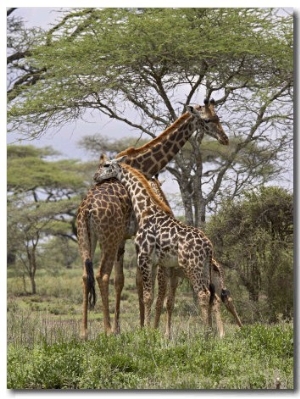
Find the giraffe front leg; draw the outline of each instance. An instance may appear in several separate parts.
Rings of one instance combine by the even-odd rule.
[[[142,276],[143,290],[143,300],[145,311],[145,326],[149,327],[151,319],[151,307],[153,300],[152,276],[150,259],[148,254],[138,254],[137,260],[138,266]]]
[[[158,328],[161,314],[162,312],[163,305],[167,290],[167,286],[166,269],[162,266],[159,265],[158,268],[157,276],[158,284],[158,293],[156,303],[156,310],[155,315],[154,328]]]

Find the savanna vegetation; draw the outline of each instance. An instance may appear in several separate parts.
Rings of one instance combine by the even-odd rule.
[[[118,389],[152,388],[163,389],[274,389],[277,377],[284,388],[293,388],[293,356],[292,237],[293,233],[292,196],[288,191],[276,187],[264,188],[261,192],[245,197],[243,201],[224,203],[219,212],[207,222],[207,229],[215,244],[217,256],[225,269],[226,286],[230,289],[244,326],[240,331],[224,308],[221,313],[225,323],[226,337],[221,341],[213,336],[205,338],[200,319],[188,282],[183,280],[178,289],[171,341],[164,338],[163,320],[159,331],[140,331],[135,276],[136,263],[133,242],[127,241],[125,263],[125,285],[122,297],[121,321],[122,333],[120,337],[105,337],[102,324],[100,294],[95,310],[89,314],[90,341],[85,343],[79,339],[82,307],[81,264],[77,250],[75,217],[77,207],[89,182],[77,170],[85,171],[92,169],[91,165],[52,159],[52,150],[14,145],[8,148],[8,304],[8,387],[16,389],[46,389],[50,388],[81,389],[91,388]],[[16,176],[17,163],[22,164],[26,176],[26,165],[41,164],[31,181]],[[241,251],[241,246],[249,249],[249,253],[257,257],[257,263],[249,262]],[[273,249],[280,245],[282,249],[275,259]],[[96,266],[100,252],[98,248],[95,257]],[[113,299],[113,275],[110,289]],[[256,266],[252,274],[248,268]],[[40,181],[39,188],[33,184]],[[252,288],[256,287],[254,298]],[[260,278],[257,285],[257,272]]]
[[[274,389],[278,378],[282,388],[294,389],[293,316],[293,195],[290,183],[292,173],[293,119],[293,18],[287,11],[275,9],[81,9],[63,9],[58,19],[48,30],[25,28],[22,19],[15,17],[14,9],[7,9],[8,23],[8,130],[32,139],[46,134],[49,128],[60,130],[65,124],[95,113],[128,126],[144,137],[139,140],[128,137],[117,140],[100,134],[82,139],[79,145],[92,155],[91,162],[63,158],[51,147],[39,149],[33,146],[9,145],[7,155],[7,339],[7,386],[11,389]],[[179,194],[170,201],[177,215],[187,223],[203,228],[214,244],[215,256],[224,268],[226,287],[230,290],[244,326],[240,330],[223,308],[226,335],[223,340],[205,336],[189,285],[184,279],[178,288],[171,341],[165,339],[163,321],[158,331],[140,330],[135,282],[135,252],[131,241],[127,241],[125,259],[125,285],[122,295],[121,322],[122,333],[116,337],[103,335],[100,294],[95,309],[89,316],[89,341],[83,342],[79,337],[82,304],[81,269],[76,236],[76,211],[92,180],[100,152],[106,152],[110,157],[132,145],[140,145],[155,136],[179,116],[185,105],[192,102],[201,103],[204,97],[215,98],[221,121],[231,143],[226,147],[196,134],[166,169],[165,178],[177,180]],[[100,250],[96,249],[95,264],[99,259]],[[111,276],[111,294],[113,299],[113,276]]]
[[[275,389],[277,378],[281,383],[281,388],[290,389],[294,387],[293,367],[294,363],[293,324],[280,319],[274,324],[266,324],[262,318],[255,323],[247,324],[240,330],[233,322],[227,312],[223,310],[226,334],[224,339],[220,340],[214,336],[205,337],[197,308],[194,304],[192,295],[186,281],[182,282],[179,289],[175,307],[172,339],[164,338],[164,316],[159,330],[139,330],[137,295],[135,285],[135,267],[126,261],[125,274],[125,287],[122,298],[122,333],[117,336],[104,336],[99,302],[89,317],[90,340],[83,342],[79,337],[81,317],[81,300],[80,267],[69,269],[40,270],[37,279],[38,295],[24,295],[22,276],[18,277],[9,271],[8,276],[8,369],[7,386],[11,389]],[[232,289],[236,305],[243,320],[244,315],[242,303],[247,299]]]

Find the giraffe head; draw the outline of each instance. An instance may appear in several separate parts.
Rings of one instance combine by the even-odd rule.
[[[101,154],[99,162],[98,169],[94,175],[94,181],[98,183],[111,178],[118,178],[120,173],[121,173],[121,167],[120,163],[125,161],[127,157],[126,155],[112,160],[109,160],[106,156],[106,155]]]
[[[215,100],[213,99],[210,100],[206,99],[204,101],[204,106],[198,105],[194,106],[188,105],[187,108],[188,112],[198,118],[199,128],[204,129],[205,133],[217,139],[220,144],[227,145],[229,144],[229,140],[221,125],[220,120],[215,110]]]

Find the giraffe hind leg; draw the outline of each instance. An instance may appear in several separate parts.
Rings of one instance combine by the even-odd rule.
[[[114,277],[115,299],[115,308],[114,325],[113,329],[114,333],[119,334],[121,330],[120,325],[120,309],[121,297],[122,291],[124,287],[124,280],[123,263],[125,248],[125,240],[120,246],[118,252],[117,259],[114,265],[115,276]]]
[[[84,263],[84,269],[82,278],[83,284],[83,320],[82,331],[81,335],[83,339],[87,339],[88,335],[87,325],[88,313],[88,308],[93,309],[95,305],[96,301],[95,285],[95,281],[92,261],[90,259],[86,259]]]
[[[163,305],[167,290],[167,288],[166,269],[162,266],[158,266],[157,281],[158,279],[158,292],[156,302],[155,315],[154,328],[158,328],[161,314],[162,312]]]
[[[153,300],[153,287],[152,277],[151,262],[148,253],[138,253],[137,258],[137,263],[142,277],[143,293],[143,301],[145,312],[145,326],[150,327],[151,312],[151,308]]]
[[[179,279],[174,268],[171,268],[170,273],[169,279],[169,283],[167,299],[166,307],[167,309],[167,318],[165,336],[170,339],[171,337],[171,328],[172,316],[174,308],[175,299],[176,291],[178,284]]]
[[[222,288],[221,295],[221,299],[224,304],[229,312],[233,315],[239,327],[242,327],[242,324],[240,319],[238,315],[232,299],[230,295],[230,291],[225,288]]]
[[[214,319],[216,323],[217,330],[220,337],[221,339],[224,335],[224,328],[223,323],[221,317],[220,306],[220,302],[221,302],[215,291],[215,287],[214,284],[210,284],[209,287],[210,294],[209,307],[209,313],[208,311],[209,317],[209,324],[212,329],[212,319]]]
[[[103,251],[101,256],[100,267],[96,277],[100,291],[102,302],[103,319],[105,334],[111,334],[112,332],[111,323],[109,309],[109,280],[116,256],[116,251],[111,251],[111,253],[106,253]]]
[[[138,296],[139,305],[140,317],[140,326],[141,328],[144,327],[145,317],[145,309],[143,299],[143,286],[142,275],[140,270],[137,266],[136,277],[136,284]]]
[[[88,297],[89,309],[94,309],[96,301],[95,282],[93,267],[93,262],[88,259],[85,261],[86,277],[86,281]]]

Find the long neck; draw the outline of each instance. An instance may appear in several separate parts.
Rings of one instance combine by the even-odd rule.
[[[118,179],[120,180],[127,190],[131,199],[132,205],[135,213],[138,220],[140,220],[145,211],[150,211],[156,207],[171,215],[172,215],[172,212],[168,205],[163,202],[156,194],[145,177],[138,171],[130,166],[126,164],[120,164],[122,165],[120,173],[118,175]]]
[[[162,191],[160,182],[159,182],[157,178],[153,178],[149,180],[149,183],[152,189],[160,200],[164,203],[169,207],[172,214],[174,216],[169,203],[164,192]]]
[[[162,170],[174,157],[184,145],[198,127],[199,122],[199,118],[187,112],[180,117],[169,127],[157,137],[142,147],[136,148],[130,148],[117,155],[117,158],[127,154],[126,163],[142,172],[147,178],[150,178]]]

